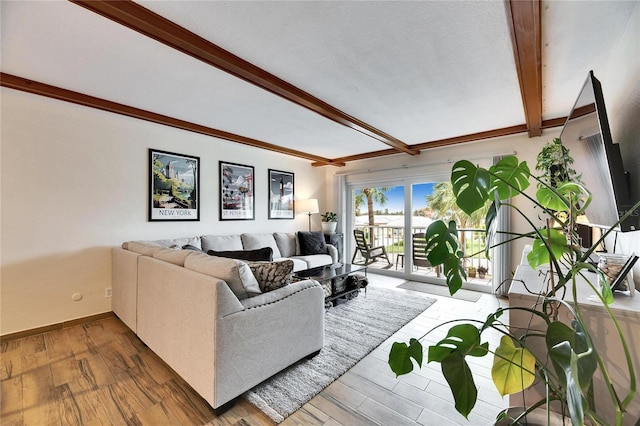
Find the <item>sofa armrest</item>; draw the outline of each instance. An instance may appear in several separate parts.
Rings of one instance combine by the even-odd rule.
[[[222,403],[235,397],[301,359],[320,350],[324,344],[324,293],[320,285],[315,281],[307,280],[272,291],[271,293],[294,291],[287,297],[280,298],[272,303],[257,305],[240,312],[225,316],[217,321],[216,366],[217,377],[216,386],[216,395]]]
[[[118,247],[112,248],[112,287],[113,291],[112,300],[112,310],[129,328],[135,332],[137,331],[137,301],[138,279],[137,275],[138,269],[138,259],[141,254]]]
[[[243,311],[244,307],[223,280],[143,255],[139,260],[138,269],[138,335],[144,343],[169,365],[215,408],[216,357],[216,342],[221,337],[216,335],[216,324],[220,317]]]
[[[332,259],[332,263],[336,263],[339,262],[339,256],[338,249],[334,246],[330,244],[327,244],[328,253],[331,257]]]

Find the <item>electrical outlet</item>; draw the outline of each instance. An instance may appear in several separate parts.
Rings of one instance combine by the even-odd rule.
[[[109,288],[105,288],[105,293],[104,297],[107,298],[111,298],[112,296],[112,289],[110,286]]]

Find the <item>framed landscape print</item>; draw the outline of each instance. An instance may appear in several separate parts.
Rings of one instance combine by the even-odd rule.
[[[196,221],[200,220],[199,207],[199,158],[180,154],[149,149],[150,189],[149,221],[184,221],[191,220]]]
[[[269,204],[268,219],[294,219],[294,174],[289,172],[268,169],[269,189]]]
[[[238,164],[219,161],[220,175],[220,220],[251,220],[255,219],[254,176],[254,167]]]

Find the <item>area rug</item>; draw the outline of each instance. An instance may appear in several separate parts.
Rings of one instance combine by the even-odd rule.
[[[433,304],[437,300],[418,293],[401,292],[393,289],[369,287],[366,293],[362,292],[357,298],[329,309],[325,316],[325,345],[319,354],[310,360],[302,360],[255,387],[242,396],[277,423],[281,422],[329,385],[394,333]]]
[[[397,286],[399,288],[411,290],[429,294],[450,297],[457,299],[473,302],[477,302],[479,300],[483,293],[479,292],[461,289],[456,292],[452,297],[447,286],[430,284],[413,281],[406,281],[406,282]]]

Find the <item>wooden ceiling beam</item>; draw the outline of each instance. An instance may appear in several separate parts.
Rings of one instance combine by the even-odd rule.
[[[413,149],[425,150],[440,147],[472,142],[493,138],[513,135],[527,132],[528,128],[526,124],[522,124],[513,126],[481,132],[450,138],[410,145]],[[342,163],[397,154],[393,149],[383,150],[342,157],[333,159],[334,162]],[[567,117],[555,118],[557,119],[546,120],[541,123],[541,129],[547,129],[561,126],[566,122]],[[327,164],[316,163],[312,163],[312,166],[323,166]]]
[[[512,44],[514,52],[515,63],[517,71],[529,137],[541,136],[542,130],[542,72],[541,49],[541,33],[540,0],[505,0],[508,24],[510,28]]]
[[[318,164],[325,165],[344,165],[344,163],[295,150],[281,147],[276,145],[224,131],[163,115],[103,99],[76,92],[50,85],[30,80],[10,74],[0,73],[0,85],[9,88],[43,96],[76,104],[139,119],[226,140],[313,161]]]
[[[300,89],[268,72],[240,58],[169,20],[131,1],[121,1],[68,0],[78,5],[197,59],[314,112],[328,119],[357,131],[392,147],[397,151],[417,156],[420,151],[413,150],[404,142],[348,114]]]

